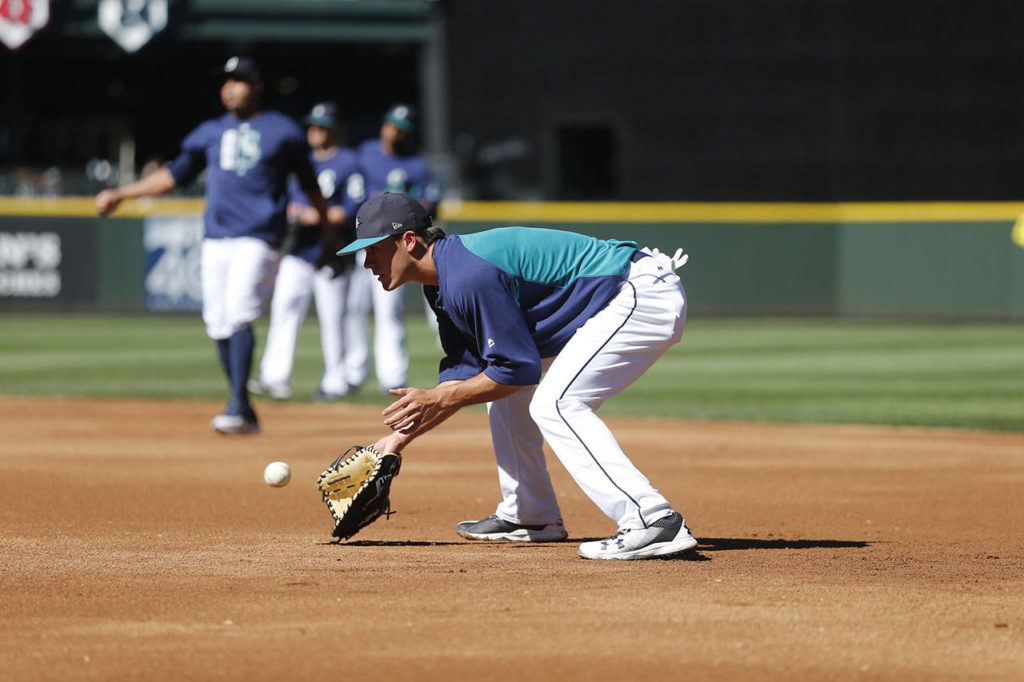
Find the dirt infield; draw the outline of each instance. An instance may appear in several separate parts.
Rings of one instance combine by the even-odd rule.
[[[489,515],[497,501],[496,475],[483,413],[465,412],[412,447],[392,493],[396,514],[367,528],[349,544],[329,544],[330,519],[315,490],[315,476],[345,445],[373,441],[381,432],[377,410],[345,405],[262,404],[263,435],[228,439],[207,430],[217,404],[4,399],[0,401],[0,512],[2,516],[0,678],[7,680],[260,680],[701,679],[873,680],[1024,679],[1024,434],[839,426],[768,425],[610,419],[628,453],[686,517],[701,544],[689,560],[590,563],[576,558],[577,542],[615,532],[551,457],[550,465],[572,541],[533,547],[466,542],[452,532],[456,521]],[[292,484],[277,490],[262,483],[262,467],[276,458],[291,463]]]

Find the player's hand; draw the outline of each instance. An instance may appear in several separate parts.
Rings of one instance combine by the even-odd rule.
[[[97,194],[95,200],[95,204],[97,212],[100,216],[105,216],[114,211],[118,206],[122,200],[116,190],[110,189],[106,189]]]
[[[408,435],[418,435],[432,428],[452,415],[458,409],[444,405],[443,392],[436,390],[427,390],[415,388],[399,388],[390,390],[391,395],[399,396],[399,400],[395,401],[383,411],[385,425],[395,431]]]
[[[300,220],[303,225],[310,226],[318,226],[321,222],[320,215],[316,209],[312,207],[303,207],[300,214]]]
[[[396,432],[382,438],[377,441],[373,447],[380,453],[401,453],[405,447],[412,439],[404,434]]]

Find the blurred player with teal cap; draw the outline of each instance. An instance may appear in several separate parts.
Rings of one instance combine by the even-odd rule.
[[[350,184],[350,197],[366,200],[385,192],[405,193],[415,198],[432,216],[436,210],[441,189],[424,159],[416,151],[417,114],[415,108],[407,104],[395,104],[387,110],[382,120],[379,138],[364,141],[357,149],[359,173]],[[362,324],[353,326],[363,331],[349,339],[350,346],[346,351],[346,363],[350,377],[361,380],[368,372],[369,352],[367,318],[371,301],[374,312],[374,352],[376,375],[383,392],[406,383],[409,358],[406,346],[402,296],[400,292],[385,291],[375,285],[368,273],[360,267],[352,283],[353,319],[363,319]],[[363,253],[356,254],[358,266],[362,265]]]

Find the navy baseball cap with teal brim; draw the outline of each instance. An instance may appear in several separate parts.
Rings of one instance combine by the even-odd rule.
[[[400,235],[407,231],[419,231],[432,226],[432,221],[428,212],[419,201],[407,194],[385,192],[370,199],[358,210],[355,221],[356,239],[337,252],[338,255],[348,254],[368,247],[390,237]]]
[[[338,111],[337,106],[332,102],[320,102],[313,106],[309,114],[303,120],[304,125],[315,125],[327,128],[335,127],[338,123]]]
[[[412,134],[415,130],[415,125],[416,113],[414,108],[406,104],[396,104],[390,108],[384,117],[384,123],[388,123],[394,125],[405,132]]]

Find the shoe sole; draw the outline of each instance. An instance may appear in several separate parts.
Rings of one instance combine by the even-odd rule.
[[[543,530],[539,531],[532,531],[525,528],[505,533],[476,534],[465,531],[456,531],[459,536],[470,540],[487,541],[530,542],[555,542],[564,540],[569,536],[565,530],[560,532]]]
[[[236,429],[220,429],[214,428],[214,431],[222,435],[252,435],[260,433],[260,427],[250,427],[252,428]]]
[[[613,554],[588,556],[583,553],[582,548],[579,552],[580,558],[591,560],[639,560],[653,558],[668,558],[685,554],[697,548],[698,542],[693,536],[682,540],[675,539],[671,541],[649,545],[632,551]]]
[[[260,426],[257,424],[248,423],[243,425],[235,427],[218,427],[212,424],[211,427],[214,431],[222,435],[243,435],[256,434],[260,433]]]

